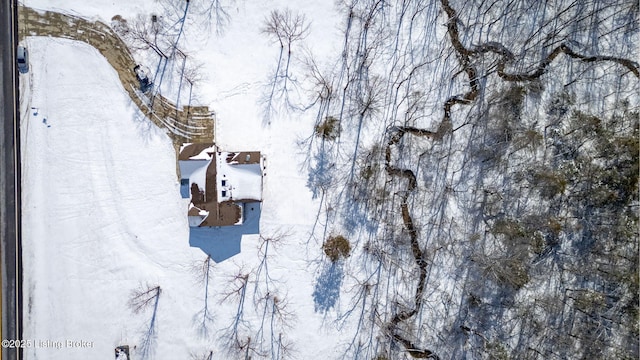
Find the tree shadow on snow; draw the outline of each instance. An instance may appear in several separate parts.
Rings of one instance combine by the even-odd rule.
[[[338,261],[339,262],[333,262],[325,266],[317,280],[313,291],[314,308],[316,312],[326,312],[335,306],[339,298],[341,284],[344,276],[342,263]]]

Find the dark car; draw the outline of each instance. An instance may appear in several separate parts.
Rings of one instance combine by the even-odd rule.
[[[138,80],[140,85],[140,89],[142,92],[146,92],[150,90],[152,88],[153,84],[150,80],[148,76],[149,72],[148,68],[145,67],[141,65],[137,65],[134,67],[134,71],[136,75],[137,80]]]
[[[28,58],[28,52],[25,46],[18,46],[16,56],[18,69],[20,73],[27,73],[29,69]]]

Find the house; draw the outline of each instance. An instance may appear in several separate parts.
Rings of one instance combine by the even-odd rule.
[[[181,193],[183,198],[189,198],[188,221],[190,227],[213,227],[242,225],[248,212],[259,211],[262,199],[262,189],[263,161],[260,152],[253,151],[247,152],[227,152],[219,151],[216,145],[209,143],[184,144],[180,150],[178,159],[181,177]]]

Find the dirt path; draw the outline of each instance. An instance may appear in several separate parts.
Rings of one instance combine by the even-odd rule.
[[[22,5],[19,9],[19,36],[21,40],[27,36],[51,36],[82,41],[96,48],[108,61],[117,72],[123,87],[140,110],[159,127],[167,129],[176,149],[185,142],[203,142],[212,143],[214,139],[214,114],[205,106],[194,106],[178,109],[170,100],[158,95],[151,108],[149,99],[138,90],[139,84],[133,69],[136,64],[124,42],[113,32],[109,26],[99,21],[93,22],[75,16],[46,11],[36,11]]]

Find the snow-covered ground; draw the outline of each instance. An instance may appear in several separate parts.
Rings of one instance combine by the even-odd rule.
[[[209,60],[203,69],[210,79],[200,84],[201,99],[212,101],[218,116],[216,141],[226,150],[261,151],[267,158],[260,232],[266,237],[284,234],[282,242],[269,248],[269,284],[264,280],[265,270],[257,270],[263,258],[258,235],[243,236],[241,254],[215,265],[209,284],[209,304],[213,318],[208,336],[201,336],[198,313],[203,308],[205,292],[196,270],[207,257],[200,249],[189,247],[186,209],[175,174],[175,155],[169,137],[144,118],[123,90],[116,73],[96,50],[81,42],[43,37],[29,37],[25,41],[30,51],[30,72],[22,77],[23,192],[25,296],[25,338],[40,341],[63,341],[62,349],[41,346],[28,349],[25,359],[85,359],[110,358],[116,346],[129,345],[135,359],[140,358],[154,310],[153,306],[135,315],[128,303],[135,288],[159,285],[162,290],[157,307],[151,359],[188,358],[189,354],[214,352],[214,358],[224,358],[230,343],[223,335],[235,318],[238,304],[223,297],[232,285],[228,278],[239,271],[252,274],[247,289],[247,304],[255,302],[268,290],[287,303],[292,315],[282,329],[300,358],[324,358],[336,354],[339,333],[332,324],[324,324],[325,314],[315,312],[313,293],[318,266],[310,265],[309,258],[320,258],[321,248],[311,254],[304,250],[318,207],[306,185],[307,175],[299,169],[304,158],[297,143],[312,125],[300,118],[279,117],[270,128],[264,128],[258,99],[277,61],[277,45],[269,43],[260,31],[260,22],[276,4],[251,7],[243,2],[235,9],[228,33],[234,36],[211,37],[192,46],[197,54]],[[39,0],[26,2],[27,6],[70,13],[107,21],[115,14],[133,16],[158,4],[142,1],[124,3],[71,1],[54,4]],[[313,20],[310,36],[314,41],[334,31],[327,15]],[[254,331],[266,322],[258,311],[245,310],[246,326]],[[332,9],[332,5],[317,1],[304,13],[322,15]],[[66,340],[91,341],[90,347],[66,347]],[[322,340],[310,344],[307,340],[320,336]]]
[[[111,356],[116,345],[135,342],[144,324],[143,318],[135,318],[127,307],[130,291],[141,283],[159,283],[164,290],[159,309],[158,332],[167,334],[176,328],[188,328],[190,323],[189,304],[195,299],[181,295],[194,292],[185,269],[200,253],[188,246],[184,205],[177,191],[174,152],[169,138],[142,116],[124,92],[115,72],[95,49],[83,43],[66,40],[37,37],[26,39],[31,53],[31,72],[21,78],[25,87],[31,85],[31,94],[27,93],[23,101],[23,186],[25,298],[25,339],[58,341],[75,340],[92,341],[93,348],[28,349],[27,358],[39,359],[97,358]],[[170,353],[185,340],[172,337],[160,342],[159,351]]]
[[[531,271],[488,276],[489,262],[501,247],[500,228],[485,216],[512,216],[521,205],[534,212],[546,206],[537,188],[520,175],[546,163],[535,158],[555,151],[549,127],[575,109],[609,118],[619,103],[624,113],[638,109],[636,63],[609,61],[581,61],[564,53],[556,58],[536,81],[506,81],[494,73],[501,55],[509,72],[533,73],[541,58],[564,40],[575,52],[621,57],[636,53],[637,28],[624,32],[615,22],[626,23],[623,6],[590,10],[584,3],[560,2],[557,7],[533,3],[534,18],[518,2],[456,3],[457,16],[446,10],[448,2],[367,2],[230,0],[193,2],[179,45],[192,65],[200,65],[201,80],[194,84],[194,105],[207,105],[216,112],[216,143],[222,151],[260,151],[264,157],[263,205],[245,225],[261,234],[234,227],[216,229],[225,250],[218,265],[208,261],[203,249],[211,249],[203,232],[189,238],[186,203],[181,200],[171,139],[142,116],[121,87],[115,72],[96,50],[79,42],[48,38],[26,38],[31,54],[29,75],[21,75],[24,196],[25,339],[63,341],[62,349],[31,348],[26,359],[108,359],[117,345],[130,345],[133,358],[170,359],[285,358],[287,348],[299,359],[369,358],[407,358],[413,347],[432,350],[443,358],[495,358],[507,354],[532,358],[573,357],[589,339],[548,340],[557,335],[573,334],[556,326],[554,309],[539,314],[551,333],[538,331],[536,298],[553,294],[562,306],[556,311],[578,313],[545,271],[554,267],[548,258],[518,263]],[[29,0],[27,6],[79,15],[109,23],[115,14],[133,22],[138,15],[160,14],[169,25],[179,17],[186,2],[178,0],[135,1]],[[283,69],[275,76],[280,48],[275,39],[262,31],[271,11],[286,9],[306,17],[309,33],[294,44],[286,83]],[[354,249],[348,261],[329,262],[321,246],[330,235],[347,235]],[[222,4],[228,16],[217,33],[202,4]],[[148,290],[149,305],[134,315],[130,303],[136,290]],[[457,36],[465,47],[488,46],[472,55],[472,67],[464,69],[464,52],[454,47]],[[137,49],[133,57],[155,72],[154,51]],[[174,73],[166,76],[161,92],[172,100],[177,82]],[[454,104],[445,127],[446,105],[457,95],[474,101]],[[339,135],[317,131],[339,117]],[[91,348],[65,348],[65,340],[91,341]],[[614,13],[593,34],[591,21],[608,12]],[[510,61],[496,49],[502,44],[517,53]],[[416,190],[405,184],[409,168],[414,172]],[[276,95],[270,109],[264,102],[272,89]],[[478,93],[471,91],[475,72],[480,80]],[[416,306],[412,319],[397,321]],[[417,285],[420,275],[426,283],[421,294]],[[555,250],[551,242],[534,251]],[[500,284],[513,277],[525,283]],[[621,134],[629,135],[632,125],[624,125]],[[500,207],[508,214],[490,214]],[[287,106],[282,90],[287,83]],[[576,232],[567,224],[562,232]]]

